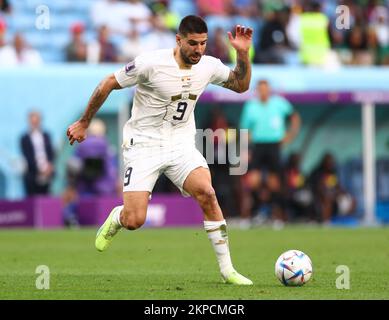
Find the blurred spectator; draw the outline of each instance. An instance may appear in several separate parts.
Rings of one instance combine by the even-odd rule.
[[[197,0],[196,2],[197,4],[199,15],[204,17],[217,15],[215,16],[228,16],[232,14],[232,0]]]
[[[54,158],[54,153],[50,137],[48,133],[42,130],[41,125],[41,117],[40,113],[36,111],[29,112],[29,131],[22,136],[20,142],[22,153],[26,163],[26,170],[23,177],[25,190],[26,195],[30,196],[40,194],[48,194],[54,173],[54,168],[53,164]]]
[[[295,5],[290,8],[289,18],[285,29],[289,45],[292,49],[297,50],[299,49],[301,42],[301,35],[300,18],[302,11],[302,7],[299,5]]]
[[[94,26],[98,28],[105,26],[113,33],[126,35],[134,26],[141,35],[150,31],[151,27],[150,21],[151,15],[151,10],[142,2],[138,0],[127,0],[123,1],[111,0],[98,0],[100,1],[95,1],[91,8],[91,19]]]
[[[110,39],[110,35],[109,30],[106,26],[101,26],[98,31],[98,37],[97,41],[91,42],[93,43],[88,44],[87,51],[87,62],[90,63],[113,62],[118,62],[117,52],[116,48]]]
[[[310,176],[309,180],[314,196],[314,200],[321,222],[328,224],[334,216],[339,215],[344,216],[352,213],[356,207],[356,201],[340,184],[335,160],[332,154],[326,153],[322,158],[318,166],[313,171]]]
[[[152,17],[152,13],[150,9],[140,0],[124,0],[125,8],[124,13],[126,18],[130,21],[131,25],[129,27],[136,28],[138,32],[142,35],[146,34],[147,32],[151,31],[152,27],[151,21]]]
[[[107,26],[112,32],[126,33],[129,28],[129,21],[123,21],[121,12],[122,10],[121,1],[115,0],[95,0],[91,6],[90,10],[91,20],[93,25],[97,30],[103,26]]]
[[[120,51],[119,60],[122,62],[126,62],[134,60],[137,56],[145,51],[143,45],[142,40],[137,30],[134,28],[128,34],[127,38],[120,46]]]
[[[16,33],[14,36],[13,46],[3,46],[0,50],[0,65],[12,66],[21,64],[26,65],[30,65],[37,66],[43,63],[40,53],[36,50],[28,46],[25,41],[21,33]]]
[[[299,132],[300,124],[300,117],[298,113],[293,110],[293,106],[283,97],[271,94],[271,89],[267,80],[260,80],[257,85],[257,99],[246,102],[243,108],[240,124],[240,129],[248,129],[250,134],[250,139],[252,143],[251,154],[251,159],[249,165],[249,172],[244,178],[248,187],[253,193],[253,199],[256,205],[252,205],[250,210],[242,213],[243,218],[248,218],[253,211],[255,206],[260,209],[264,202],[270,206],[271,216],[276,224],[281,225],[286,219],[284,208],[284,203],[282,185],[281,148],[284,144],[291,142]],[[288,130],[287,119],[290,119],[290,125]]]
[[[0,17],[0,51],[6,44],[5,38],[6,30],[6,24],[4,20]]]
[[[290,49],[288,38],[286,31],[286,26],[288,22],[288,14],[287,10],[283,9],[281,10],[273,11],[268,13],[264,24],[261,30],[260,35],[260,39],[255,55],[254,62],[258,63],[281,64],[286,62],[285,57],[286,54]]]
[[[307,65],[321,66],[326,65],[330,50],[329,29],[329,20],[327,16],[321,12],[321,4],[317,1],[313,1],[300,16],[301,43],[300,48],[300,56],[303,63]]]
[[[66,225],[73,226],[78,224],[77,211],[77,202],[80,197],[94,195],[116,195],[118,191],[117,174],[117,165],[115,155],[109,144],[106,134],[106,128],[104,123],[101,119],[95,118],[92,121],[88,129],[88,138],[78,146],[73,157],[69,159],[67,167],[67,187],[63,194],[64,210],[64,220]]]
[[[212,42],[212,46],[208,46],[209,54],[215,57],[220,59],[222,62],[227,63],[231,63],[229,55],[230,49],[227,41],[226,34],[223,28],[219,27],[215,29],[214,33],[214,37]]]
[[[293,153],[289,155],[285,168],[285,186],[287,210],[291,215],[291,220],[302,222],[313,222],[317,220],[313,199],[312,191],[307,183],[307,180],[300,168],[301,159],[299,153]]]
[[[346,44],[346,37],[347,33],[343,30],[339,30],[335,28],[330,28],[330,35],[329,33],[331,43],[331,47],[337,54],[341,62],[346,64],[350,64],[351,62],[351,53]]]
[[[367,65],[374,64],[389,64],[388,0],[382,0],[329,0],[323,1],[297,0],[168,0],[90,0],[89,13],[92,27],[97,30],[105,25],[112,35],[112,42],[120,49],[127,47],[120,54],[120,61],[128,61],[127,54],[133,56],[130,44],[138,45],[135,35],[140,37],[142,42],[151,45],[154,49],[171,37],[166,29],[175,32],[181,14],[197,13],[196,4],[200,15],[207,18],[210,39],[214,39],[215,30],[222,27],[226,33],[236,22],[254,27],[255,45],[252,50],[256,63],[269,63],[300,64],[329,67],[337,67],[341,64]],[[350,30],[341,30],[336,28],[336,22],[339,17],[335,10],[338,5],[346,5],[350,11]],[[66,56],[71,61],[84,61],[83,44],[73,44]],[[10,46],[2,49],[0,44],[0,65],[9,65],[11,53]],[[30,6],[19,0],[21,4],[12,8],[14,17],[23,16]],[[0,17],[11,12],[12,1],[0,0]],[[46,58],[56,60],[63,52],[51,52],[62,48],[52,48]],[[223,61],[235,61],[234,50],[229,50],[229,58],[220,55]],[[60,31],[61,17],[57,16],[59,22],[52,25],[53,32]],[[76,14],[83,14],[82,21],[88,21],[88,8]],[[93,48],[90,61],[100,61]],[[43,46],[46,41],[42,42],[34,35],[30,38]],[[221,53],[222,42],[216,50]],[[162,29],[160,22],[155,20],[156,15],[162,22]],[[159,39],[158,44],[152,45],[155,39]],[[95,42],[92,47],[97,47]],[[12,64],[16,64],[14,58]]]
[[[176,41],[175,34],[165,26],[162,16],[158,15],[154,15],[151,20],[153,28],[153,30],[142,36],[141,36],[137,28],[133,28],[128,34],[126,41],[124,41],[120,48],[121,53],[120,58],[121,61],[130,61],[140,54],[144,52],[160,49],[165,49],[173,47],[176,45]]]
[[[288,3],[284,3],[288,0],[261,0],[257,1],[259,2],[261,12],[265,15],[269,13],[275,11],[280,10]]]
[[[9,45],[7,44],[5,39],[6,37],[6,25],[5,21],[0,18],[0,67],[2,66],[6,66],[10,56],[12,55],[13,48]]]
[[[161,18],[165,27],[175,33],[177,31],[180,21],[180,16],[176,13],[172,11],[169,9],[169,5],[170,1],[155,1],[151,6],[153,12]]]
[[[64,190],[62,194],[63,220],[65,226],[70,227],[75,227],[79,226],[78,207],[79,195],[75,186],[76,180],[76,174],[70,169],[68,164],[67,177],[67,182],[68,184]]]
[[[389,13],[387,8],[383,6],[377,6],[373,12],[371,16],[371,22],[370,27],[376,38],[378,48],[377,57],[377,64],[384,64],[389,65]]]
[[[1,13],[7,14],[11,13],[12,9],[10,4],[9,1],[10,0],[0,0],[0,15],[1,17]]]
[[[106,136],[106,128],[104,122],[97,118],[93,120],[88,129],[88,136],[87,140],[80,144],[75,151],[75,158],[79,160],[81,164],[81,169],[77,181],[77,191],[81,194],[101,194],[111,195],[116,193],[117,182],[117,166],[115,163],[116,158],[110,146]]]
[[[236,15],[243,17],[251,17],[256,18],[258,15],[258,8],[254,0],[232,0],[231,7],[233,8],[231,9],[233,14]]]
[[[157,15],[154,15],[151,20],[153,29],[142,37],[142,43],[144,51],[150,51],[158,49],[166,49],[170,48],[175,47],[176,43],[176,38],[174,33],[166,27],[163,20],[161,16]]]
[[[87,56],[87,45],[83,38],[84,31],[85,27],[82,23],[76,23],[71,26],[72,41],[66,46],[66,60],[69,62],[86,62]]]
[[[374,52],[369,46],[369,42],[371,43],[372,39],[369,39],[369,35],[367,29],[361,25],[355,25],[350,31],[347,37],[346,42],[351,51],[351,59],[350,64],[367,65],[372,65],[374,62]]]

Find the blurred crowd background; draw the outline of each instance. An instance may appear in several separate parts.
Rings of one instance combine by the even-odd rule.
[[[317,67],[327,70],[335,70],[349,66],[367,66],[379,68],[389,65],[389,0],[325,1],[297,0],[144,0],[55,0],[43,5],[41,0],[0,0],[0,70],[13,66],[78,65],[91,65],[113,63],[127,63],[143,52],[175,46],[175,34],[181,18],[189,14],[199,14],[206,20],[209,30],[207,53],[221,59],[224,63],[233,65],[235,61],[234,50],[229,46],[226,34],[237,24],[253,27],[254,33],[250,57],[255,66]],[[291,221],[329,224],[338,218],[351,217],[358,218],[363,214],[362,187],[362,155],[360,143],[360,111],[354,106],[317,104],[303,105],[292,103],[276,93],[283,90],[263,79],[252,85],[250,100],[228,104],[200,102],[196,110],[199,128],[222,129],[223,135],[215,137],[211,147],[217,149],[219,140],[233,142],[240,137],[230,135],[229,129],[244,128],[249,130],[252,136],[249,158],[249,172],[242,176],[230,176],[231,163],[210,166],[217,195],[225,215],[243,228],[270,222],[277,228]],[[77,225],[77,203],[80,197],[91,195],[121,195],[119,144],[117,114],[101,114],[91,126],[88,140],[71,150],[64,146],[64,140],[52,139],[41,120],[48,111],[32,104],[28,116],[28,128],[20,140],[20,154],[24,159],[23,183],[25,196],[48,194],[60,195],[63,199],[65,224]],[[382,134],[378,137],[377,182],[379,203],[389,204],[389,136]],[[277,115],[277,125],[271,123],[272,119],[266,114],[251,114],[250,108],[256,103],[261,106],[271,105]],[[162,176],[154,192],[177,193],[177,189]],[[383,133],[389,117],[385,107],[377,110],[379,128]],[[0,198],[7,198],[7,181],[0,169]],[[250,118],[270,120],[261,124],[267,131],[254,132],[255,125]],[[340,21],[336,7],[346,5],[350,16]],[[64,119],[63,127],[74,118],[74,114]],[[329,132],[334,134],[334,141],[328,142]],[[337,136],[347,137],[343,142]],[[80,114],[84,105],[77,108]],[[92,92],[82,92],[88,96]],[[25,122],[18,125],[24,128]]]
[[[4,65],[23,63],[36,64],[65,61],[94,63],[105,62],[122,62],[130,60],[143,51],[173,46],[175,42],[175,32],[181,18],[188,14],[199,14],[208,22],[210,39],[212,46],[208,46],[209,53],[218,56],[226,63],[234,61],[233,52],[226,41],[225,32],[238,23],[255,28],[254,43],[251,54],[253,62],[263,64],[296,64],[337,66],[342,65],[389,65],[389,16],[387,0],[330,0],[322,1],[300,0],[156,0],[85,0],[79,1],[57,0],[47,4],[50,11],[50,29],[46,31],[45,37],[41,36],[40,29],[35,26],[37,13],[46,13],[41,0],[1,0],[0,29],[0,63]],[[335,8],[344,4],[349,10],[349,18],[343,22],[349,24],[349,28],[339,29],[335,25],[342,22]]]

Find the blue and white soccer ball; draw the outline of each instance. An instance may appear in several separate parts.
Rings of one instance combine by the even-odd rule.
[[[280,282],[286,286],[301,286],[308,282],[311,278],[313,273],[313,268],[311,260],[308,255],[298,250],[288,250],[280,255],[276,262],[275,267],[275,273]]]

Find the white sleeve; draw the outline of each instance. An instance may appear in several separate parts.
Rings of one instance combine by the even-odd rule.
[[[210,79],[210,83],[221,86],[228,80],[230,72],[231,71],[229,67],[223,64],[220,59],[215,59],[214,67],[214,71]]]
[[[137,57],[135,60],[130,62],[115,72],[114,75],[117,81],[122,88],[126,87],[130,87],[135,85],[137,84],[141,74],[142,65]]]

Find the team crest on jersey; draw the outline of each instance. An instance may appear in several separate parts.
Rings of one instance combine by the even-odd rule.
[[[190,88],[191,86],[190,80],[191,80],[190,76],[184,76],[182,77],[181,78],[182,84],[182,88]]]
[[[125,72],[127,73],[134,69],[135,67],[135,62],[133,61],[129,62],[125,67]]]

